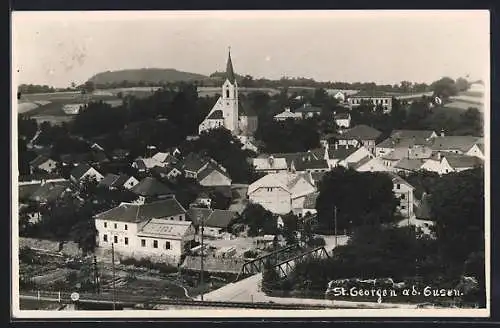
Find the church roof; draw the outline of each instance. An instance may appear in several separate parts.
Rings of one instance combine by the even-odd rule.
[[[229,51],[227,64],[226,71],[226,78],[232,83],[236,82],[235,81],[235,76],[233,67],[231,58],[230,51]]]
[[[221,110],[216,110],[210,114],[207,118],[208,119],[223,119],[223,114]]]

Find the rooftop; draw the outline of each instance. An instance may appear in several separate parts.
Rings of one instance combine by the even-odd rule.
[[[148,196],[153,196],[168,195],[173,194],[173,191],[165,185],[154,178],[150,177],[146,177],[131,189],[134,193],[138,195],[147,197]]]
[[[253,161],[253,165],[255,166],[256,170],[274,170],[272,169],[281,170],[279,169],[284,170],[288,169],[288,166],[285,158],[279,158],[270,157],[266,158],[254,158]]]
[[[140,237],[147,237],[171,239],[182,239],[186,234],[191,226],[191,222],[187,221],[174,221],[170,220],[153,218],[143,226],[141,230],[136,234]]]
[[[483,138],[471,136],[444,136],[442,137],[440,136],[433,139],[432,142],[431,147],[433,151],[458,150],[463,152],[467,152],[474,144],[483,144]]]
[[[175,198],[144,204],[132,204],[124,203],[114,208],[96,215],[95,219],[106,220],[128,222],[134,223],[141,222],[154,218],[167,218],[179,215],[185,214],[186,210],[182,206]]]
[[[356,126],[352,128],[347,130],[338,137],[341,139],[351,139],[372,140],[376,140],[381,134],[381,132],[369,126],[365,125],[356,125]]]
[[[208,119],[223,119],[223,112],[220,110],[216,110],[212,112],[207,118]]]
[[[414,159],[402,158],[401,160],[397,162],[394,166],[396,169],[400,169],[408,171],[415,171],[419,170],[422,166],[424,164],[425,160],[421,159]]]
[[[279,173],[272,173],[268,174],[260,179],[249,185],[248,190],[248,194],[252,193],[258,189],[264,187],[280,187],[292,194],[292,189],[301,179],[305,180],[313,186],[314,186],[311,176],[307,173],[299,173],[281,172]]]
[[[74,168],[71,172],[71,176],[78,180],[80,180],[84,175],[86,173],[91,169],[91,166],[85,163],[86,164],[81,164]]]
[[[443,156],[452,168],[472,168],[483,164],[484,162],[480,159],[474,156],[461,155],[455,154],[446,154],[448,155],[443,155]]]

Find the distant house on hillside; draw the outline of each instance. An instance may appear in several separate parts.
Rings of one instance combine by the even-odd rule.
[[[349,113],[338,113],[340,114],[335,114],[334,121],[335,119],[335,124],[340,128],[349,128],[351,123],[351,117]]]
[[[294,110],[296,111],[293,112],[301,114],[303,119],[309,118],[320,115],[322,110],[321,108],[313,106],[309,103],[307,103],[302,106]]]
[[[382,108],[385,113],[392,111],[392,96],[386,95],[380,92],[368,92],[362,91],[354,95],[351,95],[348,99],[349,104],[353,108],[357,107],[364,103],[369,103],[373,105],[375,110],[378,105]]]

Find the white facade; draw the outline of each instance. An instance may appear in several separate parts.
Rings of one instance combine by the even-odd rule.
[[[474,144],[466,153],[466,155],[471,156],[477,157],[483,160],[484,160],[484,154],[480,147],[479,148],[478,144]]]
[[[351,121],[350,116],[347,118],[343,118],[335,119],[335,121],[336,125],[340,128],[348,128],[350,127],[350,123]]]
[[[132,175],[123,185],[126,189],[130,189],[132,188],[140,182],[134,177]]]
[[[224,174],[223,174],[217,170],[213,169],[208,175],[198,181],[200,185],[208,187],[211,186],[230,186],[232,181],[229,177]]]
[[[82,181],[88,178],[94,178],[97,182],[101,181],[104,177],[103,175],[93,168],[91,167],[80,177],[79,181]],[[72,176],[71,178],[75,181],[76,179]]]
[[[274,116],[274,120],[279,121],[284,121],[288,119],[292,119],[296,120],[298,119],[302,119],[302,114],[300,113],[291,112],[290,108],[288,107],[286,107],[284,112],[279,113]]]
[[[414,188],[408,184],[401,180],[396,179],[393,182],[393,190],[395,197],[399,200],[398,209],[401,214],[406,217],[413,217],[413,205],[414,199],[413,192]]]
[[[361,172],[369,172],[367,171],[374,172],[391,172],[392,170],[391,168],[386,166],[379,158],[375,157],[374,157],[362,164],[356,168],[356,171]]]
[[[376,108],[376,106],[380,106],[383,108],[384,112],[390,112],[392,109],[392,97],[388,96],[372,97],[367,96],[365,97],[361,97],[355,96],[349,98],[348,101],[351,106],[354,107],[360,106],[363,102],[368,102],[372,103]]]

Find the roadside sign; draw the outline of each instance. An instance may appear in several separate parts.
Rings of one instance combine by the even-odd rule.
[[[79,293],[75,292],[73,292],[70,296],[70,297],[73,302],[77,302],[79,299]]]

